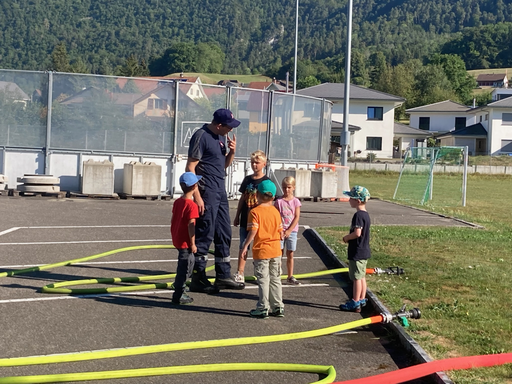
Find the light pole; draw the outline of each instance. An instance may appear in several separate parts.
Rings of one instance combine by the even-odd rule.
[[[343,132],[340,138],[340,144],[342,148],[341,159],[341,165],[346,167],[348,158],[348,147],[350,139],[350,136],[348,128],[349,124],[349,108],[350,86],[351,51],[352,20],[352,10],[353,0],[348,0],[347,7],[347,33],[346,50],[345,61],[346,59],[345,68],[344,100],[343,121]]]
[[[297,61],[298,41],[298,16],[299,4],[299,0],[296,0],[296,10],[295,31],[295,43],[294,64],[294,68],[293,89],[293,94],[297,93],[296,92],[297,74]]]

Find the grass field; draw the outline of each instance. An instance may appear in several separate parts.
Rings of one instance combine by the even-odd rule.
[[[368,276],[368,287],[390,308],[397,308],[403,303],[420,308],[423,314],[422,319],[411,321],[410,334],[434,359],[506,352],[512,352],[512,269],[510,265],[512,258],[512,176],[469,175],[467,207],[445,207],[434,203],[426,208],[433,211],[483,225],[486,229],[388,226],[373,226],[371,242],[372,258],[368,265],[378,267],[399,266],[405,269],[406,276]],[[351,172],[350,183],[366,186],[374,197],[391,200],[398,177],[397,173]],[[500,367],[448,372],[449,376],[458,384],[483,383],[512,383],[512,364]],[[349,228],[320,228],[319,232],[341,258],[345,259],[346,248],[341,239]],[[450,175],[436,176],[434,185],[449,181]],[[372,201],[367,205],[370,216]]]

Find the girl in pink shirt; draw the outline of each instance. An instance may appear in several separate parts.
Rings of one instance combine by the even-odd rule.
[[[296,249],[298,229],[298,224],[300,216],[300,211],[301,203],[299,199],[294,196],[295,184],[295,179],[290,176],[284,178],[282,182],[282,187],[284,194],[281,198],[276,199],[274,204],[280,213],[282,221],[284,234],[284,238],[281,242],[281,247],[284,257],[284,250],[286,245],[287,269],[288,275],[287,282],[290,284],[300,284],[297,279],[293,276],[293,271],[294,265],[293,256]]]

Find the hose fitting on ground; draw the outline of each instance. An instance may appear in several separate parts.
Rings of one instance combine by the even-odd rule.
[[[374,274],[380,274],[397,275],[401,275],[405,274],[405,273],[404,269],[397,266],[395,267],[388,267],[387,269],[375,268],[374,269]]]
[[[421,319],[421,312],[418,307],[411,310],[406,310],[406,305],[404,304],[401,309],[393,314],[389,313],[381,313],[382,319],[382,323],[387,324],[394,320],[398,320],[404,327],[408,326],[407,318],[416,319]]]

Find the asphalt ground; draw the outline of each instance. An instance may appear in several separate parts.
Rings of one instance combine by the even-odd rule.
[[[196,341],[291,333],[312,330],[344,323],[375,315],[370,308],[360,314],[340,312],[337,305],[347,300],[348,285],[342,275],[331,275],[303,280],[300,286],[283,285],[285,318],[251,319],[247,313],[256,306],[257,286],[249,283],[243,291],[222,291],[219,295],[190,294],[195,299],[193,305],[176,308],[169,305],[173,291],[152,289],[133,293],[73,296],[41,293],[41,287],[49,283],[90,278],[155,275],[175,272],[177,250],[160,250],[140,250],[125,252],[79,264],[0,279],[0,319],[2,326],[3,346],[0,350],[0,358],[24,357]],[[0,197],[0,272],[90,256],[123,247],[154,244],[170,244],[169,225],[173,202],[163,201],[129,200],[62,199],[27,197]],[[338,381],[359,378],[395,370],[411,363],[405,353],[380,325],[372,325],[337,334],[292,341],[163,353],[71,363],[0,368],[0,377],[223,363],[247,362],[334,365]],[[295,267],[295,274],[326,270],[321,258],[302,234],[309,227],[349,225],[353,211],[346,202],[303,202]],[[317,374],[285,372],[221,372],[110,380],[102,381],[109,383],[189,383],[193,381],[208,383],[276,382],[285,383],[306,383],[318,380]],[[455,220],[373,199],[367,206],[374,225],[466,225]],[[236,272],[236,257],[239,245],[237,228],[233,228],[232,269]],[[248,261],[246,275],[253,274],[252,262]],[[232,201],[230,205],[233,217],[238,202]]]

